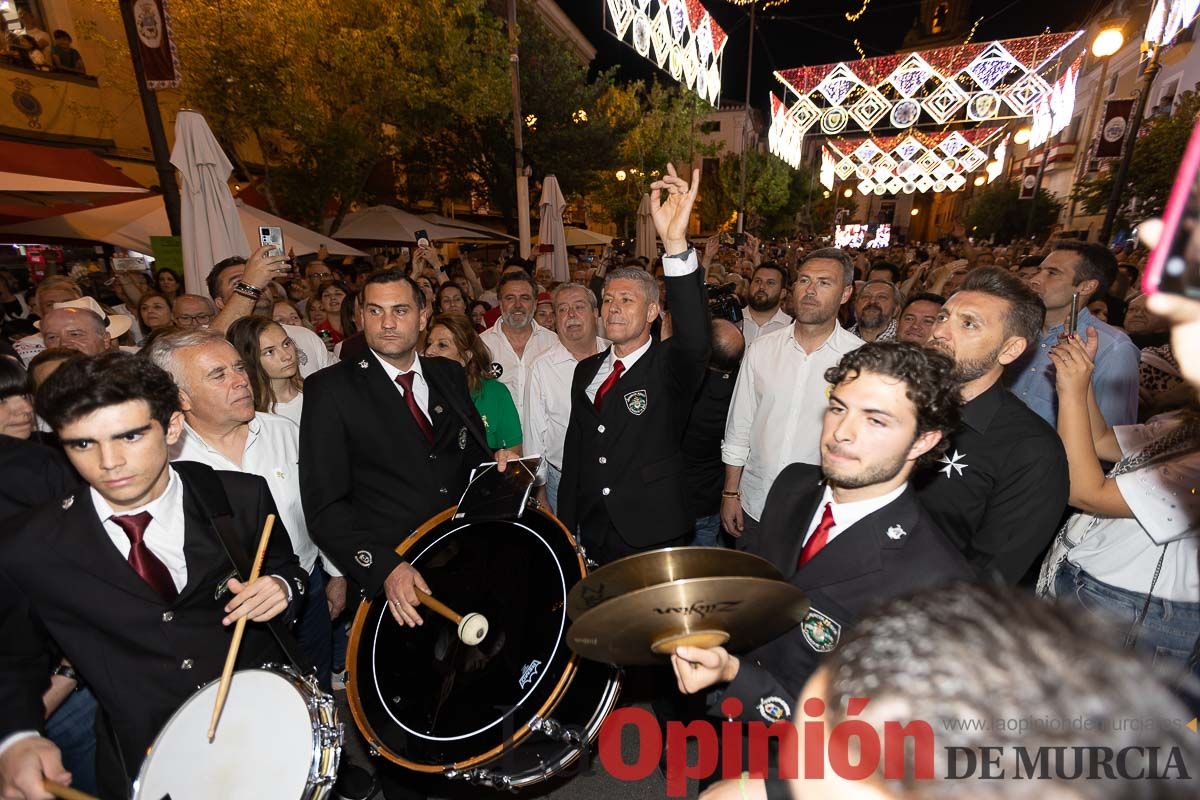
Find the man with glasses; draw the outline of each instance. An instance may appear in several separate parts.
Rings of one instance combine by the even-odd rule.
[[[209,299],[200,295],[190,294],[181,294],[174,301],[173,314],[177,326],[184,329],[207,328],[211,323],[216,313],[215,307]]]

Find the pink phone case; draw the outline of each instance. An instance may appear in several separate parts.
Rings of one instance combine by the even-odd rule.
[[[1185,152],[1163,216],[1164,227],[1160,239],[1151,254],[1142,277],[1142,291],[1148,295],[1157,291],[1165,264],[1173,246],[1182,218],[1200,171],[1200,120],[1194,128]]]

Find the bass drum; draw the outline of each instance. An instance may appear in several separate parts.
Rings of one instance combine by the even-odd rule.
[[[459,640],[455,624],[422,608],[423,625],[411,629],[395,622],[383,597],[360,604],[351,632],[347,660],[347,694],[354,719],[372,747],[386,759],[409,769],[511,790],[545,780],[583,756],[619,695],[619,673],[611,667],[579,660],[566,644],[566,594],[587,572],[575,540],[553,516],[529,509],[519,520],[455,521],[451,508],[430,520],[402,543],[397,551],[422,574],[434,597],[459,614],[478,613],[488,618],[489,631],[481,643],[470,647]]]

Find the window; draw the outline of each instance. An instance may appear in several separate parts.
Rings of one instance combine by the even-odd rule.
[[[1107,91],[1107,95],[1110,96],[1114,94],[1116,90],[1117,85],[1120,75],[1117,73],[1112,75],[1110,79],[1109,84]]]
[[[1164,83],[1158,94],[1157,100],[1152,111],[1155,113],[1168,113],[1172,110],[1180,81],[1179,75],[1175,77]]]
[[[705,121],[700,123],[700,133],[707,134],[719,133],[721,130],[721,122],[718,120],[714,120],[710,121]]]
[[[716,177],[719,172],[719,159],[715,158],[704,158],[701,167],[703,177]]]

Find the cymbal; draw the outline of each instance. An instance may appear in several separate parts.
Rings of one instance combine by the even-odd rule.
[[[569,646],[582,657],[620,666],[662,663],[677,646],[688,645],[704,647],[722,646],[733,652],[744,652],[782,635],[803,620],[810,606],[804,592],[786,581],[758,577],[728,576],[683,579],[635,590],[609,600],[583,613],[570,627],[567,638]]]
[[[747,553],[729,549],[710,547],[673,547],[638,553],[612,562],[588,574],[571,589],[567,601],[567,615],[572,619],[608,600],[635,590],[682,579],[725,576],[749,576],[782,581],[783,576],[775,566],[763,558]]]

